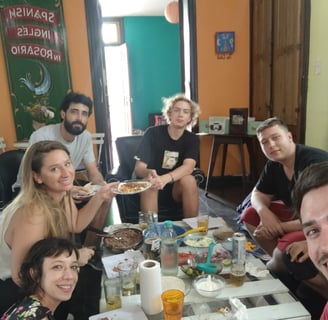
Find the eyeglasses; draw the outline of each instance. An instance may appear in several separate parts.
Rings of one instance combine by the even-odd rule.
[[[173,107],[172,110],[172,112],[177,113],[190,114],[191,112],[191,110],[189,109],[182,109],[177,107]]]

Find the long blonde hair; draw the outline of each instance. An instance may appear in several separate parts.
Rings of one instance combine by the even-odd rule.
[[[64,200],[58,204],[47,194],[47,188],[45,185],[36,183],[33,177],[32,172],[40,173],[43,164],[44,156],[50,152],[56,150],[64,150],[69,157],[69,152],[65,146],[61,143],[56,141],[48,141],[46,140],[35,143],[28,148],[22,160],[22,169],[21,188],[19,193],[16,197],[5,209],[3,213],[15,212],[20,208],[26,207],[32,209],[27,211],[29,211],[31,215],[45,215],[46,220],[47,222],[45,226],[45,235],[50,236],[62,237],[69,238],[68,222],[66,217]]]

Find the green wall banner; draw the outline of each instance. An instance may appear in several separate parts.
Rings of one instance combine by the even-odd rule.
[[[62,99],[71,88],[71,83],[66,36],[62,4],[62,0],[0,0],[0,22],[1,35],[7,71],[11,101],[15,124],[17,139],[19,141],[29,139],[31,133],[40,127],[50,123],[56,123],[60,121],[59,107]]]

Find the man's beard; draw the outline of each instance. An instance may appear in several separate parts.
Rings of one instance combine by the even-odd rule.
[[[76,136],[81,134],[86,128],[86,125],[79,121],[75,121],[71,123],[64,119],[63,122],[65,129],[71,134]],[[73,125],[78,124],[82,127],[76,127]]]

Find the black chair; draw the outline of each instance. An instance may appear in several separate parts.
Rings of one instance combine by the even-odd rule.
[[[0,155],[0,209],[2,209],[14,198],[16,194],[12,190],[12,186],[15,182],[17,178],[17,174],[20,166],[21,161],[25,151],[20,149],[18,150],[13,150],[7,151],[1,154]]]
[[[120,137],[115,140],[120,165],[115,173],[112,172],[106,175],[106,182],[115,181],[124,181],[133,178],[133,174],[135,165],[135,161],[134,157],[143,136],[140,135],[136,136],[130,136]],[[127,223],[138,223],[138,213],[140,210],[140,197],[138,193],[133,195],[117,195],[116,198],[119,210],[121,221]],[[159,193],[158,220],[163,221],[168,219],[173,220],[180,220],[183,218],[182,205],[181,203],[176,203],[171,196],[171,190],[169,189]],[[205,179],[204,173],[199,169],[195,169],[193,173],[198,184],[203,183]]]

